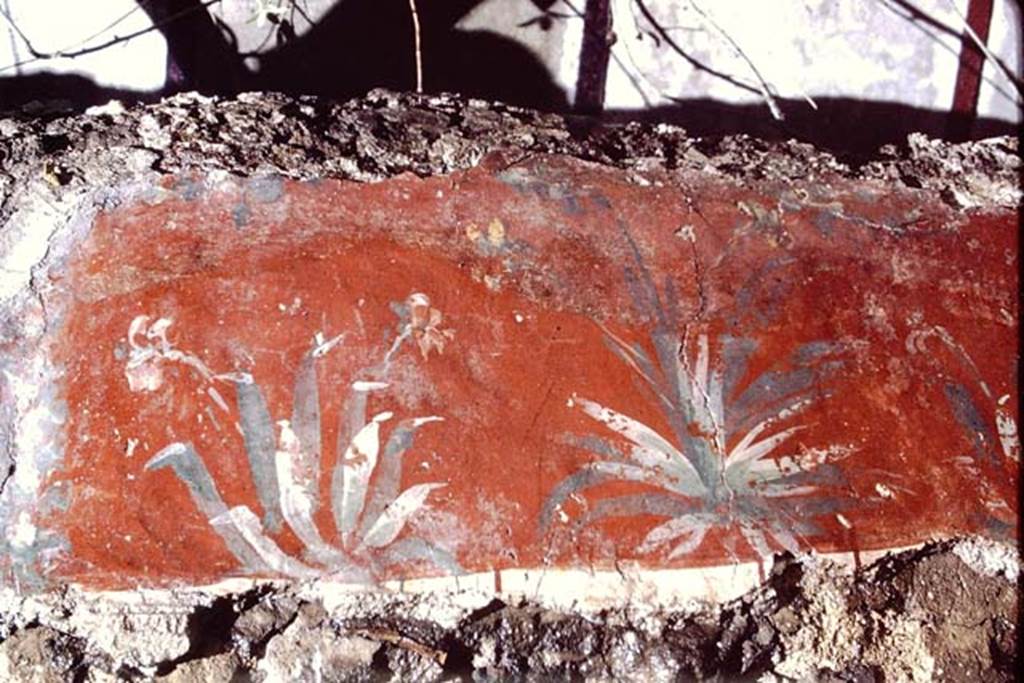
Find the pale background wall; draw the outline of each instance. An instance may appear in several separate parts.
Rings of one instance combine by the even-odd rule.
[[[655,31],[634,0],[611,0],[616,37],[608,76],[605,106],[609,109],[640,109],[672,103],[672,98],[708,98],[726,103],[743,104],[762,102],[752,70],[721,34],[726,32],[750,59],[779,98],[849,97],[879,102],[894,102],[937,111],[950,110],[961,44],[958,38],[907,18],[906,5],[911,4],[958,33],[968,0],[918,0],[908,4],[889,0],[713,0],[646,0],[646,7],[690,57],[732,77],[747,89],[696,69],[655,36]],[[584,0],[484,0],[459,22],[458,29],[490,32],[516,41],[534,53],[572,102],[579,62]],[[150,22],[134,0],[0,0],[1,5],[40,51],[53,52],[96,44],[146,27]],[[0,18],[0,78],[43,71],[83,74],[103,87],[154,92],[164,85],[167,48],[157,31],[92,54],[72,59],[51,59],[10,66],[30,57],[22,39]],[[268,19],[286,0],[224,0],[210,10],[234,32],[240,52],[264,53],[276,47],[275,27]],[[1017,0],[996,0],[988,47],[1017,73],[1021,73],[1021,9]],[[977,114],[1011,122],[1021,121],[1020,97],[1003,72],[987,60]],[[299,38],[339,0],[298,0],[303,12],[292,16]],[[259,70],[258,55],[245,60],[250,69]],[[547,21],[540,9],[548,5]]]

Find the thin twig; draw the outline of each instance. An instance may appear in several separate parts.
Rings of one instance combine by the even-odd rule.
[[[14,20],[6,7],[0,9],[0,14],[5,18],[7,22],[17,35],[25,44],[30,53],[30,54],[37,55],[37,53],[33,47],[31,42]]]
[[[647,77],[634,55],[631,46],[639,32],[632,9],[632,0],[611,0],[612,24],[617,40],[612,49],[614,53],[618,46],[625,55],[625,60],[618,60],[644,102],[645,106],[652,106],[659,97],[669,99],[668,95]]]
[[[14,28],[9,28],[7,32],[11,49],[11,53],[16,62],[19,58],[19,49],[18,40]],[[5,12],[5,16],[10,16],[10,0],[3,0]]]
[[[416,4],[416,0],[409,0],[409,5],[414,31],[414,45],[416,73],[416,93],[423,93],[423,81],[422,58],[420,23]]]
[[[165,20],[147,27],[122,36],[115,36],[109,40],[93,46],[71,51],[61,50],[54,52],[42,52],[35,49],[29,39],[20,29],[6,10],[0,7],[0,15],[10,24],[26,46],[32,56],[30,59],[22,60],[0,68],[0,72],[20,67],[33,62],[59,58],[74,58],[101,51],[115,45],[129,41],[163,27],[181,18],[198,11],[204,10],[213,5],[218,4],[223,0],[206,0],[199,5],[182,10],[169,16]]]
[[[299,0],[291,0],[290,3],[292,14],[290,18],[292,20],[292,24],[295,25],[294,14],[296,13],[307,22],[308,26],[313,26],[315,23],[308,13],[308,8],[300,6]]]
[[[730,35],[709,15],[705,12],[692,0],[688,0],[688,3],[702,18],[710,26],[725,40],[730,44],[733,49],[747,64],[758,82],[760,91],[774,119],[778,121],[784,120],[784,116],[770,90],[769,86],[753,62]]]
[[[686,52],[682,47],[670,34],[671,29],[684,27],[670,27],[664,26],[647,6],[645,0],[634,0],[643,17],[661,37],[661,40],[667,44],[671,50],[699,71],[705,72],[712,76],[720,79],[740,89],[753,93],[760,93],[757,87],[726,73],[715,69],[699,61]],[[706,31],[705,27],[688,29],[686,30]]]
[[[87,44],[98,38],[109,31],[113,30],[117,26],[141,10],[153,0],[137,0],[135,6],[121,15],[99,30],[74,44],[68,46],[61,50],[62,53],[78,48]]]

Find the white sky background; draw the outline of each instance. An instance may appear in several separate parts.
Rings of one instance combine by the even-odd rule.
[[[761,3],[750,0],[677,0],[671,2],[647,1],[648,8],[693,57],[754,87],[759,83],[750,66],[721,33],[726,33],[752,62],[775,95],[782,98],[823,97],[855,97],[875,101],[897,102],[933,110],[950,110],[960,54],[960,39],[903,18],[906,11],[890,0],[777,0]],[[613,0],[618,39],[609,73],[606,107],[631,108],[669,102],[665,95],[684,98],[706,97],[732,103],[760,102],[762,97],[694,69],[664,45],[660,46],[644,31],[650,27],[629,0]],[[1019,74],[1020,26],[1007,0],[996,0],[988,47]],[[979,114],[1012,120],[1020,118],[1015,91],[1001,71],[987,63],[979,101]],[[913,5],[959,32],[968,0],[916,0]]]
[[[124,35],[150,26],[151,22],[134,0],[0,0],[0,4],[14,19],[38,52],[67,51],[101,43],[117,35]],[[15,62],[31,59],[31,54],[4,19],[0,20],[0,78],[45,71],[88,76],[101,86],[142,90],[153,90],[164,86],[166,66],[166,45],[161,35],[156,31],[100,51],[72,59],[55,59],[33,62],[20,67],[10,68]],[[103,30],[124,17],[112,30]]]
[[[959,40],[901,18],[901,8],[890,0],[693,0],[646,0],[647,5],[692,56],[753,86],[758,84],[750,66],[721,35],[720,28],[742,49],[777,95],[784,98],[818,97],[855,97],[944,111],[950,108],[960,49]],[[646,22],[629,0],[612,0],[617,37],[609,74],[606,107],[620,109],[667,103],[664,94],[685,98],[710,98],[733,103],[759,102],[761,97],[696,70],[644,32]],[[150,21],[134,0],[0,0],[37,49],[46,52],[76,49],[147,27]],[[108,87],[154,91],[164,85],[166,45],[157,31],[79,58],[44,60],[0,71],[0,77],[44,71],[83,74]],[[286,0],[225,0],[211,10],[234,28],[241,49],[248,51],[273,47],[273,27],[260,14],[286,4]],[[523,40],[522,18],[536,12],[529,0],[486,0],[463,23],[468,28],[485,29]],[[1008,0],[996,0],[988,47],[1020,75],[1021,19]],[[978,114],[1009,120],[1021,120],[1016,92],[1000,69],[986,61]],[[562,48],[540,54],[570,96],[575,84],[582,19],[567,19],[556,33]],[[968,0],[913,0],[918,8],[959,31]],[[0,69],[31,57],[15,33],[0,18]],[[338,0],[300,0],[311,20],[321,17]],[[552,8],[567,13],[582,9],[585,0],[561,1]],[[296,15],[295,27],[300,36],[310,25]],[[504,25],[494,23],[505,15]]]

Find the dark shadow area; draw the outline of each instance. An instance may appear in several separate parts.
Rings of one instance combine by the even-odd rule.
[[[161,91],[151,92],[102,87],[83,75],[41,72],[16,77],[0,77],[0,112],[28,107],[25,113],[31,114],[35,111],[80,111],[90,106],[103,104],[113,99],[129,102],[156,102],[162,95]]]
[[[260,70],[252,80],[261,89],[344,98],[359,95],[376,86],[405,91],[415,89],[415,64],[413,27],[407,0],[347,0],[337,5],[305,35],[260,57]],[[567,111],[568,105],[565,94],[554,82],[550,73],[531,51],[518,42],[492,32],[459,30],[454,26],[482,0],[419,0],[425,92],[457,92],[469,97],[499,99],[512,104],[554,111]]]
[[[407,0],[345,0],[336,5],[302,37],[295,37],[292,27],[276,19],[278,47],[257,57],[260,65],[255,74],[245,67],[232,32],[208,13],[200,0],[165,0],[141,6],[168,41],[167,86],[157,94],[103,89],[82,76],[42,75],[0,78],[0,110],[13,108],[36,99],[70,100],[81,108],[116,97],[127,102],[144,101],[186,90],[222,95],[261,90],[349,99],[376,87],[410,91],[416,87],[413,25]],[[457,29],[456,24],[482,0],[418,0],[425,92],[450,92],[550,111],[568,111],[567,97],[543,64],[527,47],[498,33]]]
[[[601,120],[615,122],[630,121],[667,122],[683,127],[692,136],[713,137],[742,133],[768,140],[798,139],[846,158],[870,155],[882,145],[903,143],[909,133],[920,132],[932,137],[954,141],[984,138],[999,135],[1015,135],[1020,131],[1014,124],[991,118],[960,117],[945,111],[938,111],[889,102],[876,102],[851,98],[816,98],[817,110],[810,107],[806,101],[776,99],[785,116],[785,121],[775,121],[765,104],[731,104],[709,99],[685,100],[673,105],[642,110],[607,111]],[[950,133],[959,127],[969,133],[961,136]]]

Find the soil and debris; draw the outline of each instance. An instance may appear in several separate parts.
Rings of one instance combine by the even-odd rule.
[[[335,103],[312,97],[294,98],[277,94],[243,94],[234,99],[207,98],[196,94],[177,95],[156,104],[127,109],[114,102],[77,116],[59,112],[0,112],[0,226],[8,219],[16,186],[40,177],[65,193],[76,188],[138,180],[140,175],[219,170],[239,175],[276,174],[290,179],[339,178],[370,182],[409,172],[425,177],[470,168],[489,155],[506,156],[509,164],[535,153],[556,153],[626,169],[661,168],[719,174],[742,180],[790,182],[839,177],[883,180],[895,186],[931,190],[954,208],[1014,208],[1021,202],[1019,142],[1010,136],[955,145],[912,134],[904,147],[887,146],[871,159],[841,159],[801,142],[767,142],[744,135],[702,139],[688,136],[683,128],[663,123],[604,124],[594,119],[556,115],[450,95],[419,95],[378,90],[351,102]]]
[[[151,680],[186,682],[214,681],[367,680],[477,681],[518,679],[633,680],[1011,681],[1016,671],[1019,562],[1013,547],[974,538],[938,542],[890,556],[852,574],[818,557],[778,556],[766,583],[742,598],[722,605],[696,605],[686,610],[653,609],[640,603],[588,614],[559,612],[525,599],[489,596],[351,592],[325,600],[322,585],[253,583],[243,590],[217,594],[194,588],[151,592],[131,609],[105,595],[64,590],[29,599],[9,596],[0,603],[0,680],[61,681]]]

